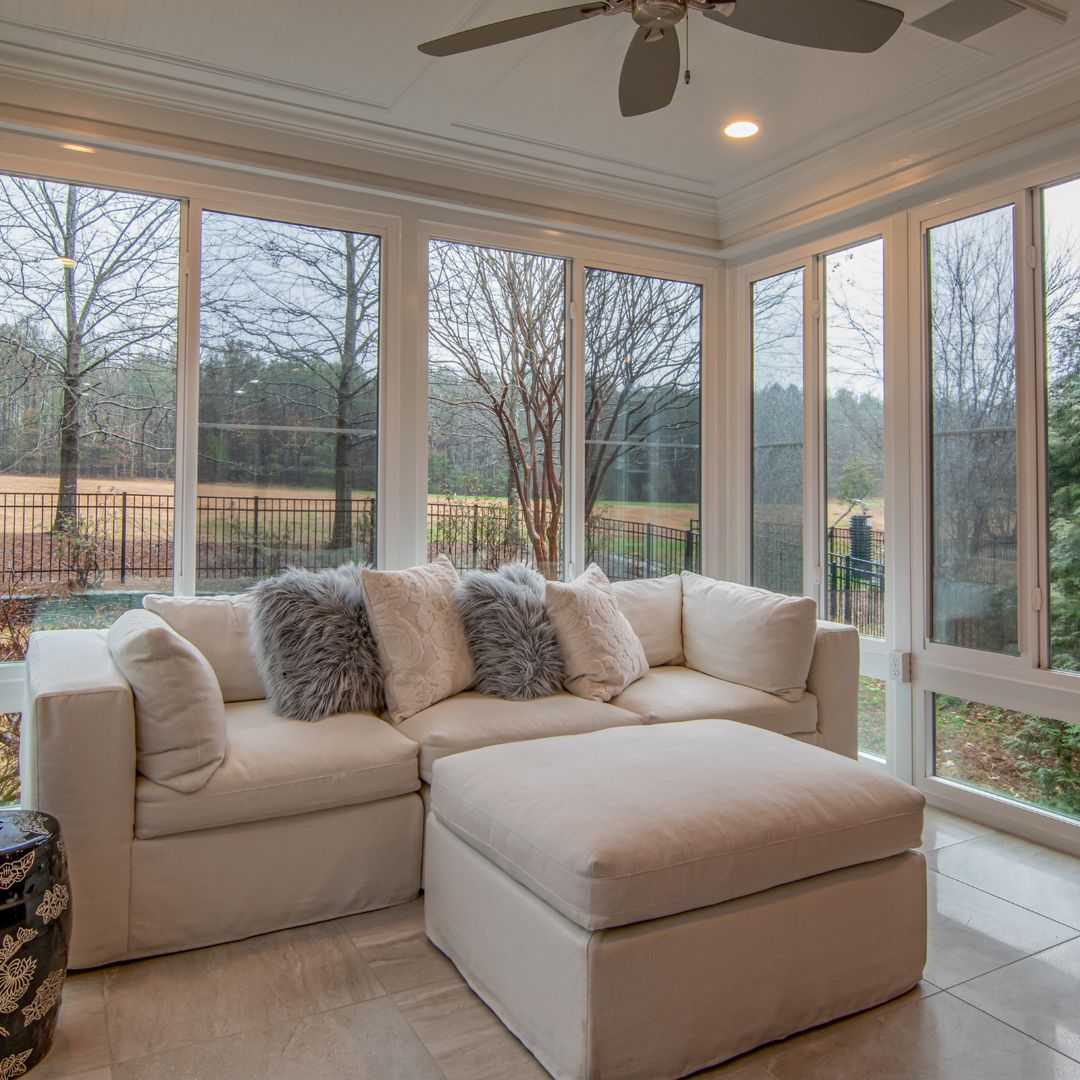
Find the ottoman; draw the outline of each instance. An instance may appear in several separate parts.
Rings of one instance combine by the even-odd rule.
[[[733,721],[707,720],[609,730],[484,748],[436,761],[425,849],[427,934],[506,1024],[558,1080],[680,1077],[803,1029],[879,1004],[912,988],[922,975],[926,935],[925,864],[919,852],[924,798],[911,787],[830,752]]]

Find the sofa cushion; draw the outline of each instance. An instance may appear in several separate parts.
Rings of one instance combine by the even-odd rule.
[[[135,609],[123,612],[108,631],[106,639],[111,656],[134,692],[136,759],[139,772],[176,793],[192,793],[205,785],[224,760],[227,746],[225,709],[215,672],[200,651],[153,612]]]
[[[665,577],[613,582],[612,587],[621,613],[626,617],[642,644],[650,667],[683,663],[682,618],[682,586],[680,574],[672,574]]]
[[[225,763],[199,792],[184,796],[143,778],[136,785],[136,837],[145,838],[281,817],[376,800],[418,790],[417,746],[380,718],[368,713],[347,713],[328,717],[316,724],[282,718],[274,714],[264,700],[226,705],[229,753]]]
[[[808,691],[795,703],[753,688],[722,680],[682,666],[666,666],[653,669],[609,703],[640,715],[644,723],[674,722],[710,718],[719,718],[745,722],[785,735],[815,732],[817,728],[817,699]]]
[[[610,583],[600,567],[594,563],[569,583],[550,581],[546,582],[546,606],[565,661],[565,688],[579,696],[599,701],[607,701],[648,670],[648,662],[640,641],[627,620],[620,612]]]
[[[421,778],[430,783],[432,763],[439,758],[480,747],[502,743],[589,732],[608,727],[639,724],[640,718],[631,712],[565,692],[528,701],[508,701],[467,691],[445,700],[409,718],[397,730],[420,744],[419,770]]]
[[[489,747],[435,762],[431,792],[432,813],[460,838],[539,897],[586,930],[617,926],[700,908],[834,870],[896,855],[920,843],[924,798],[915,788],[843,757],[758,728],[727,720],[617,728],[569,737]]]
[[[272,709],[283,717],[312,721],[343,712],[384,712],[385,703],[378,649],[370,627],[363,596],[360,566],[351,562],[317,571],[295,566],[253,585],[252,630],[253,649]]]
[[[174,630],[193,644],[207,659],[216,674],[224,702],[262,699],[267,695],[257,669],[249,631],[251,597],[245,594],[196,597],[179,597],[162,594],[149,594],[143,598],[143,607],[161,616]]]
[[[721,581],[683,571],[683,643],[687,666],[706,674],[774,694],[794,703],[803,695],[811,662],[817,627],[816,604],[812,598],[786,596],[725,581]]]
[[[441,554],[432,564],[399,571],[363,570],[363,581],[368,617],[377,641],[382,664],[387,707],[395,724],[447,697],[471,687],[474,673],[463,624],[452,598],[459,575],[447,557]]]
[[[478,692],[510,700],[531,700],[561,691],[565,672],[562,653],[545,608],[544,577],[521,560],[504,565],[496,572],[472,571],[464,575],[455,588],[454,599],[463,622],[475,673],[474,687]]]

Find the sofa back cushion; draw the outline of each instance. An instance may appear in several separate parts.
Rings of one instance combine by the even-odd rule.
[[[256,665],[250,630],[251,597],[246,594],[199,597],[178,597],[162,594],[150,594],[143,598],[143,607],[161,617],[168,625],[200,651],[214,669],[224,702],[264,699],[267,695]]]
[[[546,602],[548,613],[564,657],[566,689],[578,696],[606,702],[648,672],[648,662],[641,643],[628,621],[619,610],[611,584],[597,564],[592,564],[570,583],[551,581],[546,582]]]
[[[683,640],[687,666],[703,673],[770,693],[794,703],[802,697],[812,657],[817,626],[816,602],[810,598],[785,596],[684,571],[682,575],[683,595]]]
[[[443,699],[473,686],[474,672],[463,624],[454,602],[454,590],[459,578],[456,570],[444,555],[433,563],[400,571],[363,570],[363,585],[369,620],[378,645],[382,665],[386,703],[393,723],[398,723]]]
[[[614,582],[612,588],[620,611],[624,615],[642,644],[650,667],[682,664],[684,660],[682,633],[682,584],[679,574],[672,574],[665,577]]]
[[[201,652],[152,611],[132,610],[123,613],[107,632],[107,645],[120,671],[131,686],[135,699],[137,768],[140,773],[162,785],[186,794],[202,788],[225,758],[227,743],[225,709],[215,673]]]

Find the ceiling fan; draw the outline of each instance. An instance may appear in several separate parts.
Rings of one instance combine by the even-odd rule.
[[[677,85],[681,63],[676,28],[693,8],[712,21],[773,40],[823,49],[863,53],[875,51],[894,34],[904,19],[904,12],[873,0],[598,0],[501,21],[422,43],[418,50],[430,56],[447,56],[534,35],[603,15],[630,14],[637,26],[623,63],[619,86],[619,103],[624,117],[658,110],[670,103]]]

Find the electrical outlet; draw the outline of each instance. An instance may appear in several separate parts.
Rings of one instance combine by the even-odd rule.
[[[894,651],[889,653],[889,678],[894,681],[906,683],[911,682],[911,654],[907,652]]]

